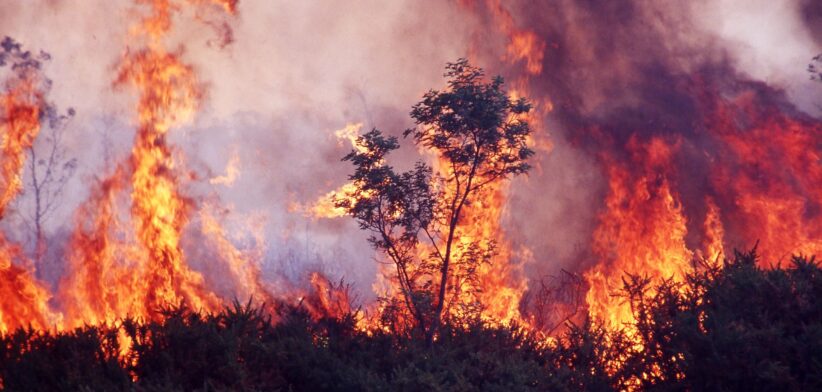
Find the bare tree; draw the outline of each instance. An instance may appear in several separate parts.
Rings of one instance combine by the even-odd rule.
[[[77,158],[67,156],[64,139],[67,124],[76,112],[71,108],[64,114],[59,114],[53,106],[47,106],[45,114],[48,126],[46,134],[41,136],[28,150],[29,159],[28,175],[26,179],[25,189],[32,205],[23,211],[26,223],[31,227],[34,237],[35,248],[34,253],[35,262],[39,263],[47,250],[47,244],[44,232],[44,225],[61,203],[66,184],[76,171],[77,165]]]
[[[34,53],[23,50],[21,45],[8,36],[0,42],[0,68],[10,64],[11,71],[20,75],[30,75],[35,74],[40,86],[39,117],[40,125],[46,125],[47,130],[40,133],[33,143],[25,148],[28,155],[27,173],[23,180],[23,193],[26,197],[17,199],[17,214],[29,228],[34,237],[34,262],[38,263],[47,250],[43,226],[59,205],[66,183],[74,174],[78,160],[67,156],[63,138],[67,124],[75,113],[70,107],[65,114],[59,113],[55,106],[44,99],[51,86],[51,80],[42,76],[42,65],[51,58],[47,52]]]

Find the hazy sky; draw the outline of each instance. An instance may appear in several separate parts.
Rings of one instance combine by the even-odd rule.
[[[349,149],[333,138],[333,131],[355,121],[396,133],[411,125],[406,113],[427,89],[441,86],[444,63],[477,53],[501,61],[482,65],[515,73],[522,72],[522,63],[501,67],[506,38],[486,19],[453,1],[300,1],[240,0],[237,18],[183,13],[177,17],[175,30],[167,40],[169,49],[180,53],[183,60],[195,67],[208,95],[194,123],[173,131],[172,137],[187,165],[203,177],[186,188],[193,196],[217,198],[232,211],[227,218],[243,239],[242,224],[250,215],[265,220],[269,263],[280,269],[301,269],[304,264],[314,264],[368,285],[374,274],[373,254],[351,220],[309,220],[288,206],[309,201],[344,183],[349,168],[338,160]],[[74,107],[78,114],[68,127],[67,147],[81,164],[64,205],[49,224],[53,231],[71,218],[76,204],[85,199],[89,181],[106,175],[105,154],[116,160],[129,152],[135,119],[133,93],[126,88],[112,88],[116,64],[129,45],[128,26],[136,21],[141,9],[127,0],[4,0],[0,2],[0,35],[9,35],[31,50],[45,50],[53,56],[44,73],[55,82],[50,97],[59,108]],[[661,45],[691,48],[706,44],[728,56],[744,74],[784,88],[799,107],[818,116],[815,104],[821,101],[818,86],[807,82],[805,67],[811,57],[822,50],[805,21],[807,2],[788,0],[700,0],[683,7],[680,2],[620,1],[655,17],[649,23],[682,23],[661,28]],[[553,255],[547,264],[561,266],[578,256],[578,246],[588,241],[600,179],[588,157],[568,146],[560,131],[551,133],[555,150],[538,157],[541,171],[521,181],[514,205],[541,204],[540,212],[527,217],[538,233],[558,227],[566,228],[550,238],[531,236],[523,244]],[[591,34],[580,21],[588,17],[569,0],[555,2],[568,19],[567,34],[579,36],[580,42],[610,39],[606,34]],[[205,177],[221,175],[232,155],[240,156],[240,175],[232,188],[206,185]],[[526,27],[532,2],[507,1],[516,22]],[[225,22],[233,31],[233,42],[221,48],[219,36]],[[513,214],[508,218],[514,228],[523,224],[524,214]],[[586,188],[569,196],[565,189]],[[583,217],[568,224],[569,215]]]

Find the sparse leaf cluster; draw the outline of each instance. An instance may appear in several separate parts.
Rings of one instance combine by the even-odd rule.
[[[24,82],[29,83],[36,83],[36,89],[40,97],[40,121],[48,126],[40,134],[33,145],[27,149],[28,164],[23,195],[18,201],[19,212],[33,237],[35,261],[39,261],[44,254],[46,245],[44,226],[54,211],[60,206],[65,187],[76,171],[78,162],[76,158],[68,156],[64,138],[67,124],[75,116],[75,110],[71,107],[63,114],[55,106],[44,99],[52,84],[51,80],[42,75],[42,65],[52,58],[49,54],[42,51],[37,54],[24,50],[21,44],[6,36],[0,43],[0,68],[9,65],[13,74],[6,83],[5,89],[13,88],[14,83]]]
[[[336,206],[343,208],[358,221],[361,228],[371,233],[370,241],[375,248],[383,252],[396,268],[394,276],[400,287],[402,300],[383,298],[398,312],[397,319],[411,320],[410,326],[426,335],[429,343],[436,334],[443,317],[458,314],[467,318],[476,317],[481,307],[466,290],[481,287],[474,281],[478,265],[491,262],[496,250],[493,238],[476,239],[466,244],[456,238],[465,210],[483,187],[500,180],[528,172],[527,159],[534,154],[526,143],[531,131],[525,116],[532,108],[525,98],[512,100],[503,88],[504,84],[500,76],[486,83],[482,70],[462,59],[447,66],[447,89],[429,91],[410,113],[417,126],[403,132],[417,145],[437,155],[440,166],[435,170],[426,163],[417,162],[411,170],[399,174],[387,162],[387,154],[399,148],[398,140],[375,129],[357,139],[358,148],[343,158],[354,165],[354,172],[349,178],[356,189],[337,199]]]

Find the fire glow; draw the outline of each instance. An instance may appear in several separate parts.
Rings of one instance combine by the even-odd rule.
[[[584,249],[573,261],[572,273],[584,280],[584,313],[606,326],[618,328],[633,322],[630,304],[616,295],[625,274],[679,280],[700,261],[717,262],[737,249],[759,244],[764,264],[785,259],[793,254],[822,254],[822,122],[782,101],[779,90],[732,73],[738,82],[729,87],[698,71],[679,77],[682,93],[693,99],[690,133],[674,131],[662,122],[612,124],[606,116],[580,114],[583,104],[553,90],[552,61],[572,44],[537,28],[538,22],[523,17],[498,0],[457,2],[459,11],[491,24],[486,34],[496,36],[504,48],[487,48],[476,42],[464,51],[508,73],[512,97],[528,97],[536,106],[527,118],[535,131],[528,143],[543,157],[554,153],[554,137],[587,156],[603,177],[592,230],[580,243]],[[195,221],[201,226],[197,240],[220,256],[214,262],[227,272],[235,296],[270,303],[277,297],[302,302],[313,314],[340,315],[352,310],[351,299],[320,272],[309,274],[313,297],[301,289],[271,287],[259,267],[266,254],[236,247],[220,220],[222,204],[187,196],[184,185],[190,177],[169,135],[193,122],[208,94],[196,69],[166,42],[181,19],[209,14],[232,22],[238,12],[237,0],[154,0],[136,2],[144,17],[129,29],[130,44],[119,59],[112,80],[117,93],[134,93],[136,135],[129,155],[90,187],[88,199],[75,211],[65,256],[66,271],[53,293],[26,265],[24,250],[0,232],[0,333],[27,326],[40,330],[73,328],[88,324],[112,324],[127,316],[151,320],[163,306],[182,303],[197,310],[214,311],[234,300],[210,286],[205,273],[194,267],[184,249],[186,227]],[[486,186],[466,209],[454,238],[459,245],[493,238],[496,251],[492,261],[479,266],[476,280],[453,283],[455,303],[482,303],[482,321],[497,325],[521,324],[553,333],[554,325],[536,325],[534,310],[525,299],[534,295],[552,256],[535,253],[530,244],[513,238],[512,203],[522,182]],[[6,82],[1,98],[0,219],[21,191],[26,151],[39,135],[45,98],[39,74],[33,70]],[[333,201],[353,191],[354,186],[341,179],[311,200],[290,203],[289,212],[316,220],[349,219]],[[203,181],[213,187],[237,188],[246,158],[233,149],[224,173]],[[334,135],[343,149],[360,148],[355,142],[365,126],[364,120],[340,125]],[[375,295],[396,296],[399,289],[382,275],[391,274],[390,268],[381,268],[372,287]],[[436,171],[447,173],[445,162],[421,150]],[[539,160],[536,170],[542,174],[523,181],[550,180]],[[372,314],[381,312],[378,303],[367,303],[364,308]],[[364,329],[375,327],[366,320],[359,325]],[[259,233],[256,243],[267,242]],[[421,246],[418,254],[432,251]]]

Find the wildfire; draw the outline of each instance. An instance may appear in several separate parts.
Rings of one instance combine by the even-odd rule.
[[[60,319],[58,314],[54,314],[48,306],[47,302],[51,296],[47,289],[33,279],[28,271],[12,263],[14,259],[22,258],[22,253],[19,248],[9,243],[4,236],[0,235],[0,283],[0,323],[0,334],[17,328],[30,326],[37,329],[45,329],[59,324]]]
[[[185,302],[197,309],[213,309],[217,304],[216,298],[204,288],[202,276],[190,269],[184,259],[180,245],[181,232],[187,222],[191,207],[190,202],[180,195],[170,148],[166,144],[165,135],[172,126],[188,120],[195,110],[200,93],[191,69],[179,63],[174,55],[149,51],[139,53],[124,63],[122,72],[118,81],[131,81],[141,94],[138,108],[140,126],[131,159],[132,211],[137,236],[148,255],[146,274],[142,291],[147,292],[146,309],[157,308],[163,304]]]
[[[494,26],[498,29],[507,37],[506,52],[501,60],[511,63],[516,63],[520,61],[524,61],[527,74],[532,75],[538,75],[542,73],[544,55],[544,51],[546,47],[544,40],[533,31],[519,27],[516,22],[513,15],[505,6],[503,1],[499,0],[485,0],[485,5],[490,12],[493,19]],[[460,5],[470,8],[476,6],[475,0],[460,0]]]
[[[311,294],[302,298],[301,303],[312,316],[316,319],[327,317],[338,319],[344,317],[350,313],[352,309],[350,307],[352,303],[348,289],[342,285],[342,282],[336,284],[320,273],[315,272],[310,274],[310,283],[313,289]]]
[[[356,190],[355,184],[350,182],[343,185],[337,189],[329,192],[322,196],[307,208],[296,206],[292,209],[296,210],[300,209],[307,210],[308,215],[318,218],[336,218],[345,216],[346,212],[344,208],[335,206],[336,200],[351,196],[347,196]],[[343,146],[346,141],[356,150],[360,152],[366,151],[364,147],[356,143],[363,125],[362,123],[352,123],[334,132],[339,144]]]
[[[704,216],[701,227],[694,225],[701,249],[686,245],[688,227],[676,179],[678,169],[671,158],[678,148],[678,141],[668,142],[656,137],[645,143],[633,136],[627,146],[631,158],[626,162],[605,156],[603,160],[609,182],[609,193],[594,236],[594,251],[601,261],[585,273],[590,287],[587,299],[591,315],[613,326],[621,326],[633,320],[628,304],[622,299],[614,296],[625,273],[638,274],[657,279],[670,278],[677,280],[691,267],[694,257],[718,263],[727,253],[726,245],[744,249],[758,243],[764,265],[798,254],[818,254],[822,249],[822,216],[816,212],[822,203],[822,157],[814,146],[822,145],[822,128],[818,123],[789,115],[769,102],[761,102],[757,92],[743,91],[730,100],[704,92],[700,97],[706,108],[706,130],[720,146],[712,155],[709,179],[710,191],[704,198]],[[735,223],[726,227],[725,221]]]
[[[10,79],[6,84],[6,93],[0,97],[0,138],[0,217],[2,219],[8,205],[22,190],[21,176],[25,159],[26,150],[31,147],[40,130],[40,121],[41,109],[44,104],[42,92],[38,88],[37,76],[32,72],[24,72],[21,77]],[[34,280],[29,271],[12,263],[23,258],[21,249],[16,245],[9,242],[4,235],[0,232],[0,333],[13,329],[30,325],[35,328],[47,328],[59,321],[59,317],[51,312],[47,304],[50,294],[44,287]]]
[[[242,251],[236,247],[228,237],[220,219],[222,215],[216,206],[206,202],[199,212],[201,231],[207,240],[207,244],[215,248],[219,258],[224,265],[228,267],[229,273],[234,282],[234,286],[243,291],[236,293],[237,298],[252,298],[256,301],[272,304],[274,301],[270,291],[266,289],[258,265],[264,255],[261,245],[265,243],[259,223],[250,218],[245,226],[255,228],[252,231],[257,247],[249,252]]]
[[[527,325],[529,320],[521,315],[519,305],[528,288],[528,282],[525,278],[523,268],[528,259],[521,256],[530,254],[527,249],[518,252],[506,238],[502,224],[508,197],[509,182],[490,183],[476,195],[474,201],[466,207],[461,224],[454,237],[461,246],[457,247],[454,260],[459,260],[469,244],[480,240],[482,250],[488,250],[489,242],[484,242],[493,238],[496,255],[490,262],[481,264],[476,271],[477,282],[453,282],[455,302],[464,304],[477,301],[483,305],[482,317],[485,322],[507,324],[514,321]],[[551,145],[541,120],[552,108],[549,99],[542,97],[531,97],[529,86],[529,77],[541,74],[546,45],[543,39],[534,32],[518,26],[512,14],[500,0],[486,0],[485,5],[490,12],[494,25],[508,40],[505,54],[500,60],[511,64],[524,63],[525,72],[511,83],[510,97],[513,101],[523,96],[529,98],[534,107],[526,119],[535,131],[529,138],[529,144],[539,149],[541,153],[549,153]],[[440,163],[434,165],[443,175],[447,175],[447,166]],[[463,1],[462,6],[473,7],[473,1]],[[454,276],[465,275],[457,267]]]
[[[155,318],[157,310],[166,305],[184,303],[197,310],[214,310],[221,304],[216,295],[206,287],[202,275],[189,267],[181,246],[182,233],[195,206],[193,202],[180,194],[180,186],[171,147],[166,140],[167,132],[193,118],[202,97],[202,91],[192,67],[181,62],[178,54],[170,53],[163,48],[162,40],[171,28],[172,12],[179,10],[180,4],[167,0],[154,0],[149,3],[151,12],[132,31],[133,39],[146,42],[144,49],[127,52],[121,63],[115,83],[132,85],[138,94],[137,113],[138,129],[131,155],[111,176],[101,182],[89,201],[78,212],[77,228],[72,241],[71,274],[62,282],[61,293],[73,324],[91,321],[113,323],[117,318],[128,315],[144,318]],[[204,232],[216,242],[225,260],[237,271],[240,256],[227,245],[222,231],[213,229],[214,220],[205,211],[202,216]],[[129,228],[119,222],[122,214],[118,209],[118,196],[129,187],[133,228]],[[232,14],[235,10],[236,1],[216,1],[208,2],[221,5]],[[89,231],[83,223],[90,215],[95,217]],[[192,0],[192,4],[204,3]]]
[[[707,210],[703,228],[704,232],[703,249],[704,249],[703,258],[708,261],[715,263],[720,261],[724,254],[724,237],[725,235],[719,208],[711,197],[707,197],[706,202]]]
[[[513,321],[523,321],[519,309],[520,300],[527,289],[527,282],[522,275],[522,263],[514,262],[515,253],[505,237],[502,222],[507,195],[507,183],[490,183],[476,193],[471,203],[465,208],[454,238],[456,244],[453,250],[453,272],[449,276],[452,291],[449,309],[453,315],[459,316],[465,306],[481,305],[481,317],[485,322],[507,324]],[[495,253],[492,259],[478,265],[461,264],[459,261],[465,258],[467,252],[485,253],[490,250]],[[448,166],[439,161],[434,167],[443,175],[447,175]],[[420,253],[423,257],[433,250],[421,247]],[[467,268],[477,268],[472,274]],[[471,249],[472,244],[476,245],[480,249]],[[446,194],[454,190],[446,190]]]
[[[2,135],[0,142],[0,163],[2,164],[0,176],[0,219],[4,216],[6,207],[22,189],[21,175],[25,158],[25,151],[33,145],[34,141],[40,130],[40,109],[42,104],[42,94],[36,90],[34,77],[27,74],[20,79],[15,78],[6,85],[7,93],[0,98],[0,107],[2,111],[2,121],[0,131]]]
[[[696,94],[694,130],[668,133],[646,130],[602,145],[596,152],[605,180],[605,194],[591,238],[592,265],[580,272],[587,285],[585,297],[590,317],[610,327],[625,327],[635,322],[629,302],[617,295],[626,273],[652,278],[680,280],[698,258],[718,263],[732,248],[747,248],[759,242],[763,263],[785,260],[792,254],[822,254],[822,124],[762,98],[757,89],[719,93],[708,87]],[[40,329],[74,327],[89,323],[114,323],[125,315],[152,320],[162,306],[183,303],[197,310],[216,310],[223,302],[218,290],[188,263],[193,256],[184,253],[184,231],[195,226],[221,271],[228,273],[237,295],[273,302],[275,298],[266,286],[259,267],[264,252],[234,245],[224,225],[224,208],[216,202],[196,201],[185,196],[186,180],[168,136],[195,117],[205,94],[195,68],[183,60],[183,49],[170,50],[167,41],[176,17],[192,6],[196,17],[204,9],[230,15],[237,14],[238,0],[136,0],[147,13],[129,30],[131,43],[120,59],[114,85],[136,93],[136,135],[128,157],[92,186],[89,198],[76,212],[66,254],[67,272],[57,291],[64,316],[49,308],[50,292],[22,265],[23,250],[0,233],[0,332],[27,325]],[[476,306],[482,319],[489,324],[529,323],[522,301],[535,281],[526,276],[524,266],[533,256],[505,233],[506,206],[511,190],[508,182],[490,182],[466,205],[456,231],[447,309],[457,317],[467,307]],[[552,148],[542,121],[552,108],[547,92],[535,94],[532,80],[542,82],[546,45],[544,37],[516,22],[515,15],[502,0],[484,0],[487,16],[506,44],[496,58],[513,70],[511,98],[530,97],[535,106],[526,119],[536,131],[529,143],[545,154]],[[45,103],[40,80],[32,73],[8,82],[0,99],[0,220],[21,189],[25,154],[37,137]],[[309,277],[315,294],[300,297],[313,316],[343,316],[350,310],[348,292],[316,272]],[[308,207],[294,203],[293,209],[315,218],[335,218],[347,214],[335,201],[351,196],[358,184],[348,183],[323,195]],[[706,158],[704,177],[694,180],[696,191],[689,193],[683,186],[689,173],[680,161],[694,150]],[[240,177],[239,151],[233,150],[223,175],[213,176],[207,183],[229,187]],[[355,143],[364,124],[354,122],[334,132],[337,142],[363,152],[366,148]],[[399,298],[398,284],[380,275],[373,291]],[[495,256],[476,265],[461,264],[470,251]],[[448,177],[449,166],[429,155],[434,173]],[[425,260],[434,250],[420,244],[416,255]],[[254,226],[256,245],[265,244],[261,229]],[[383,275],[393,274],[392,266],[381,266]],[[461,0],[463,7],[474,7],[473,1]],[[438,189],[448,197],[455,189]],[[584,132],[587,124],[568,130]]]
[[[612,327],[622,327],[634,321],[630,306],[625,299],[615,295],[621,287],[624,273],[638,274],[656,279],[680,278],[687,271],[694,254],[685,244],[686,222],[679,197],[674,190],[671,157],[677,147],[657,138],[644,143],[633,137],[627,147],[632,153],[630,165],[605,158],[609,182],[609,192],[606,197],[604,210],[599,219],[599,226],[594,233],[594,251],[601,261],[584,274],[590,287],[586,297],[590,315]]]
[[[143,292],[138,291],[139,280],[144,258],[138,248],[128,241],[130,231],[119,222],[118,207],[118,196],[126,185],[125,168],[120,165],[113,174],[96,185],[88,201],[76,211],[75,228],[70,242],[68,259],[70,274],[61,282],[60,291],[70,326],[76,327],[88,323],[113,323],[117,318],[129,315],[140,317],[147,317],[142,300]],[[85,221],[90,217],[94,217],[91,222]]]
[[[813,255],[822,252],[822,215],[818,211],[822,203],[822,155],[819,148],[822,144],[822,124],[805,119],[790,117],[771,104],[759,101],[759,97],[750,92],[743,92],[732,100],[711,99],[709,123],[711,130],[725,145],[717,160],[717,167],[711,180],[722,195],[718,202],[735,207],[730,213],[733,221],[740,223],[737,230],[743,234],[742,239],[747,246],[759,241],[763,263],[785,260],[795,254]]]
[[[360,152],[364,152],[368,150],[366,148],[356,143],[356,140],[359,136],[362,129],[363,125],[362,123],[350,123],[344,127],[334,132],[334,134],[338,140],[339,144],[342,145],[346,141],[350,143],[351,147]]]

